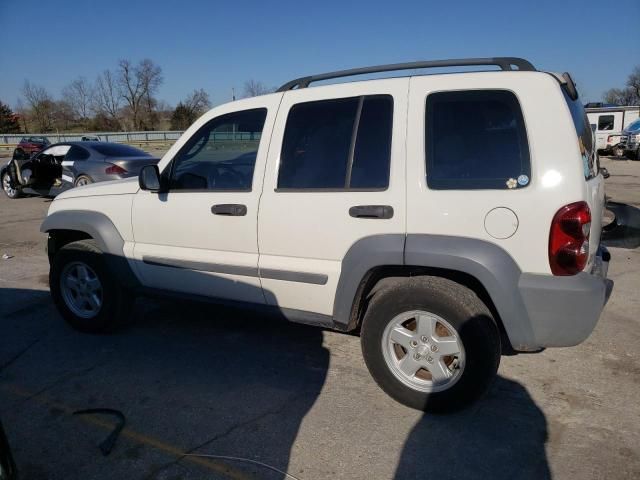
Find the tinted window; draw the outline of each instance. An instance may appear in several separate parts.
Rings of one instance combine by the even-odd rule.
[[[393,104],[392,97],[388,96],[378,96],[374,97],[366,97],[363,103],[355,146],[351,176],[348,186],[352,188],[384,188],[388,186],[391,149],[391,144]]]
[[[572,118],[577,134],[580,152],[582,156],[583,168],[585,178],[590,178],[597,174],[598,167],[595,163],[595,155],[593,143],[593,132],[590,123],[582,104],[576,100],[571,100],[563,90],[564,96],[571,113]]]
[[[391,96],[368,96],[303,103],[293,106],[289,112],[283,142],[278,182],[278,188],[315,189],[362,189],[383,188],[388,187],[393,103]]]
[[[103,144],[97,144],[91,146],[94,150],[103,155],[109,157],[127,157],[150,156],[148,153],[136,148],[127,145],[111,143],[112,144],[105,143]]]
[[[170,186],[171,190],[251,190],[254,167],[262,132],[267,113],[267,109],[253,109],[229,114],[213,119],[202,127],[192,136],[175,157],[172,168]]]
[[[614,126],[614,116],[612,115],[600,115],[598,121],[598,130],[613,130]]]
[[[80,147],[76,146],[72,146],[65,156],[65,160],[70,161],[79,161],[86,160],[90,156],[88,152],[84,149]]]
[[[428,96],[426,106],[425,142],[428,186],[433,189],[500,189],[521,187],[528,184],[530,175],[530,158],[524,122],[519,104],[514,94],[509,91],[467,91],[435,93]]]

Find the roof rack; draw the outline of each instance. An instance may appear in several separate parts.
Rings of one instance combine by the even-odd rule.
[[[382,65],[351,69],[302,77],[288,82],[280,87],[277,91],[282,92],[295,89],[307,88],[310,83],[318,81],[352,76],[392,71],[446,67],[487,66],[493,65],[498,66],[504,71],[512,71],[514,66],[520,71],[536,71],[536,68],[528,61],[524,59],[515,57],[491,57],[487,58],[477,58],[457,59],[411,62]]]

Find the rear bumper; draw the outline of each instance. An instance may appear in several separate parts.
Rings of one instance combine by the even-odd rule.
[[[556,276],[525,273],[521,275],[518,286],[529,320],[535,345],[541,348],[574,346],[582,342],[591,334],[610,295],[613,287],[613,282],[606,278],[610,254],[604,247],[600,247],[591,272],[583,272],[574,276]]]

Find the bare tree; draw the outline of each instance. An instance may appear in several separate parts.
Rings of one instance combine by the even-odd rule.
[[[603,96],[604,102],[611,103],[618,105],[636,105],[640,104],[640,66],[636,66],[628,77],[626,83],[626,87],[622,88],[613,88],[606,91]]]
[[[24,103],[21,98],[18,98],[16,104],[15,110],[18,115],[20,120],[22,123],[22,127],[25,133],[29,133],[29,130],[27,121],[28,113],[28,109],[24,105]]]
[[[194,115],[199,116],[206,111],[211,108],[211,104],[209,96],[207,92],[202,89],[196,89],[182,102]]]
[[[71,109],[75,117],[80,119],[84,126],[85,125],[90,115],[90,111],[94,95],[93,88],[84,77],[79,77],[61,90],[63,99]]]
[[[637,105],[640,101],[640,65],[634,68],[632,72],[629,76],[626,83],[627,87],[632,90],[635,94],[636,100]]]
[[[154,112],[155,104],[155,100],[154,96],[163,80],[161,68],[148,59],[144,59],[134,66],[129,60],[121,59],[118,65],[118,81],[122,95],[131,113],[134,128],[141,128],[144,122],[142,117],[146,114],[148,118]]]
[[[275,89],[266,87],[262,82],[251,79],[244,83],[243,94],[244,98],[257,96],[262,95],[273,92]]]
[[[183,101],[179,102],[171,117],[171,128],[175,130],[183,130],[187,128],[203,113],[210,108],[211,104],[208,94],[202,89],[195,90]]]
[[[118,84],[114,75],[111,71],[105,70],[102,74],[98,76],[96,80],[92,106],[94,113],[101,118],[106,118],[112,124],[120,125],[121,93]]]
[[[617,105],[634,105],[638,103],[638,97],[632,88],[627,87],[622,89],[614,88],[607,90],[604,95],[603,98],[606,103]]]
[[[38,130],[42,132],[47,132],[51,130],[53,126],[55,105],[51,96],[43,87],[32,84],[26,79],[22,91],[22,92],[29,107],[32,118]]]

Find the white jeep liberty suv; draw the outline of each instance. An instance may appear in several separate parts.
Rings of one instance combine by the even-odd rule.
[[[41,228],[49,236],[50,286],[53,299],[64,318],[78,330],[93,332],[108,330],[125,317],[135,295],[154,292],[264,308],[294,321],[360,333],[364,359],[374,379],[390,395],[407,406],[430,411],[450,411],[469,404],[485,391],[498,369],[501,352],[577,345],[591,333],[609,296],[613,282],[606,279],[609,253],[599,245],[605,185],[599,170],[591,130],[570,76],[537,71],[528,61],[517,58],[486,58],[385,65],[304,77],[288,83],[274,93],[217,106],[195,122],[156,164],[144,167],[139,178],[74,188],[55,199]],[[376,72],[488,65],[491,71],[406,76],[308,87],[313,82]]]

